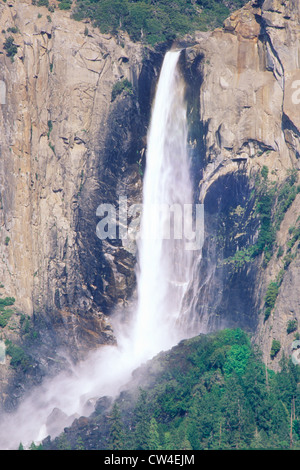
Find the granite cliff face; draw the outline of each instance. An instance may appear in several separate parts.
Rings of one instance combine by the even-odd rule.
[[[140,202],[141,198],[143,158],[146,131],[151,103],[153,83],[161,62],[161,52],[155,60],[138,44],[134,44],[126,37],[115,38],[101,34],[88,23],[79,23],[71,19],[68,12],[56,11],[50,15],[48,9],[31,6],[31,1],[13,1],[0,5],[0,75],[2,90],[0,112],[0,130],[1,258],[0,265],[1,295],[15,298],[15,312],[2,337],[17,342],[22,331],[20,320],[22,315],[29,316],[40,333],[39,337],[47,352],[42,353],[44,363],[52,363],[45,357],[56,353],[56,348],[64,347],[73,358],[83,357],[86,351],[115,340],[107,315],[131,298],[135,283],[135,247],[110,244],[96,237],[97,216],[96,209],[102,203],[118,204],[119,194],[126,194],[129,203]],[[132,86],[112,98],[112,90],[117,82],[123,83],[126,78]],[[18,53],[11,57],[4,46],[8,37],[12,37]]]
[[[156,50],[149,50],[140,44],[133,44],[126,35],[115,38],[101,34],[88,23],[76,23],[67,12],[56,11],[49,16],[48,9],[32,7],[31,2],[12,1],[0,5],[0,78],[5,86],[5,102],[0,107],[0,142],[1,248],[0,271],[1,295],[14,297],[16,313],[3,331],[3,337],[15,341],[19,339],[21,312],[40,325],[42,349],[36,356],[34,381],[39,381],[48,370],[57,350],[63,345],[74,358],[82,358],[87,350],[115,341],[108,316],[117,308],[131,302],[135,286],[135,246],[101,242],[96,235],[96,209],[100,203],[118,203],[119,196],[125,193],[131,203],[140,202],[147,130],[153,91],[166,45]],[[285,332],[288,320],[300,320],[299,250],[286,268],[272,314],[265,322],[263,313],[265,292],[269,283],[276,278],[283,265],[275,251],[265,267],[263,254],[236,270],[223,262],[257,241],[260,224],[255,209],[255,177],[266,166],[269,180],[283,185],[290,169],[299,170],[300,141],[299,100],[299,41],[300,5],[298,0],[282,1],[252,1],[226,20],[223,28],[186,39],[181,62],[187,84],[190,130],[190,145],[195,187],[195,201],[204,202],[206,213],[206,240],[190,298],[192,309],[201,319],[203,331],[207,331],[226,326],[239,326],[255,332],[255,338],[263,349],[266,360],[270,362],[270,349],[273,339],[280,340],[282,349],[271,364],[276,364],[284,351],[289,352],[293,338]],[[276,242],[287,254],[292,226],[296,226],[299,215],[299,193],[285,214]],[[111,100],[115,83],[126,78],[133,86]],[[12,62],[3,46],[10,34],[18,48]],[[1,368],[3,377],[11,373],[7,364]]]
[[[282,188],[291,172],[295,173],[295,184],[299,181],[297,173],[300,168],[299,157],[300,124],[299,119],[299,77],[300,5],[298,1],[267,1],[248,4],[225,21],[223,29],[199,35],[197,45],[186,49],[183,65],[193,91],[187,94],[190,98],[191,144],[195,160],[200,154],[202,159],[199,165],[199,200],[205,204],[207,237],[202,259],[199,265],[198,298],[195,302],[195,308],[202,317],[203,329],[209,330],[226,326],[242,326],[255,332],[267,362],[274,367],[283,354],[290,354],[296,328],[292,334],[287,333],[287,322],[299,323],[299,250],[290,252],[292,227],[296,227],[299,221],[299,193],[287,209],[283,209],[285,200],[277,201],[277,209],[272,208],[270,216],[275,217],[277,212],[283,211],[281,224],[277,228],[270,261],[263,253],[242,266],[237,263],[229,265],[223,262],[257,242],[262,221],[257,219],[257,177],[263,168],[267,168],[269,185]],[[265,296],[269,283],[278,280],[280,285],[274,309],[268,318],[264,318]],[[281,352],[271,361],[270,352],[273,339],[281,343]],[[282,250],[279,258],[277,254],[278,246]],[[200,85],[196,92],[195,85],[197,81]],[[284,255],[292,257],[290,263]]]

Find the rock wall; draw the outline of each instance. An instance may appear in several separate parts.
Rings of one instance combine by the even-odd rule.
[[[0,6],[0,78],[2,86],[0,112],[0,242],[1,250],[0,269],[1,295],[15,298],[15,314],[6,328],[2,330],[2,339],[10,339],[17,342],[21,333],[20,319],[23,314],[34,320],[36,329],[41,324],[40,338],[48,350],[44,355],[64,347],[73,358],[82,357],[90,349],[115,341],[109,319],[115,308],[128,302],[135,287],[135,247],[100,240],[96,235],[96,226],[100,219],[96,215],[97,207],[104,202],[117,205],[120,194],[126,195],[130,204],[141,201],[143,159],[146,133],[154,85],[162,58],[162,52],[152,53],[138,44],[132,43],[127,36],[113,37],[101,34],[88,22],[77,22],[70,18],[70,13],[57,10],[51,14],[46,7],[33,7],[30,1],[10,1]],[[112,98],[113,85],[126,80],[132,85]],[[10,36],[17,47],[17,54],[10,56],[4,45]]]
[[[299,321],[299,251],[293,252],[293,260],[288,267],[276,255],[278,246],[284,247],[284,253],[288,252],[289,227],[297,225],[299,214],[299,194],[286,213],[277,235],[272,260],[265,266],[263,254],[234,271],[223,264],[224,260],[254,243],[258,236],[260,225],[255,209],[256,175],[260,174],[263,167],[267,167],[270,184],[282,185],[291,169],[300,170],[299,153],[299,87],[300,5],[298,1],[252,1],[225,21],[223,28],[209,33],[199,33],[196,45],[185,50],[182,62],[191,87],[198,83],[198,92],[188,93],[190,117],[192,127],[190,144],[195,166],[198,170],[198,199],[205,204],[207,235],[202,258],[198,264],[198,279],[193,289],[198,292],[193,307],[200,315],[203,332],[226,326],[241,326],[252,332],[263,351],[265,359],[270,367],[276,367],[283,354],[289,355],[297,329],[291,334],[287,334],[287,323],[290,319]],[[273,313],[265,322],[264,315],[264,297],[269,283],[275,280],[283,268],[285,272]],[[274,359],[270,359],[271,346],[274,339],[280,341],[281,349]]]

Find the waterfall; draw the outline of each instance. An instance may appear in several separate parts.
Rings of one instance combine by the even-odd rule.
[[[184,337],[185,331],[180,332],[176,326],[181,310],[184,294],[191,279],[192,252],[186,248],[186,240],[184,236],[184,207],[193,203],[192,186],[189,173],[189,164],[187,152],[187,124],[184,82],[177,67],[180,51],[166,53],[162,68],[154,103],[148,137],[147,163],[144,181],[143,208],[139,254],[140,272],[138,276],[138,303],[133,340],[135,347],[135,354],[148,356],[173,345],[180,337]]]
[[[192,189],[189,173],[189,163],[187,151],[187,125],[184,82],[181,76],[178,66],[180,51],[174,51],[166,53],[158,84],[149,127],[146,170],[144,179],[143,210],[138,248],[138,303],[128,332],[118,330],[118,346],[106,346],[90,354],[86,360],[75,366],[72,371],[47,380],[29,396],[12,416],[2,420],[0,428],[0,448],[16,448],[21,441],[24,445],[44,439],[49,434],[49,416],[54,417],[56,427],[62,431],[64,427],[70,424],[70,419],[86,413],[86,402],[92,398],[107,395],[115,396],[130,378],[132,371],[144,361],[149,359],[162,350],[168,349],[187,336],[189,322],[185,320],[184,309],[185,295],[192,278],[193,259],[194,254],[189,245],[194,236],[191,225]]]

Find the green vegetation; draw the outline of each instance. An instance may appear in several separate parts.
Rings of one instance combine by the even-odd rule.
[[[266,302],[264,303],[265,309],[265,321],[268,319],[273,309],[274,309],[279,290],[279,286],[278,283],[274,282],[270,282],[269,286],[268,286],[264,300]]]
[[[295,320],[289,320],[287,324],[287,334],[289,334],[296,331],[298,328],[298,323],[297,319],[293,319]]]
[[[43,450],[43,448],[42,444],[36,444],[33,442],[32,442],[29,448],[29,450]],[[20,447],[22,447],[22,442],[21,444],[20,442],[19,451],[20,450],[22,450],[22,448],[21,449]]]
[[[263,180],[267,180],[269,171],[268,167],[264,165],[262,168],[261,172],[261,176],[265,179]]]
[[[49,7],[49,0],[38,0],[37,3],[38,6],[44,6]],[[33,3],[36,4],[36,2]]]
[[[7,325],[9,329],[13,329],[18,328],[20,334],[20,338],[25,349],[37,339],[39,335],[35,329],[31,317],[27,316],[23,314],[18,314],[15,310],[8,308],[13,306],[15,302],[15,297],[4,297],[0,299],[0,328],[4,329]],[[30,365],[30,358],[21,345],[13,344],[11,340],[5,339],[6,349],[6,354],[11,357],[10,364],[13,369],[21,369],[26,370]],[[20,315],[19,328],[16,321],[18,315]],[[9,322],[13,316],[14,322]]]
[[[281,187],[276,198],[275,203],[273,201],[271,210],[266,210],[271,214],[268,218],[268,225],[273,241],[267,248],[267,260],[272,256],[275,246],[276,233],[280,228],[281,223],[287,210],[294,201],[296,196],[300,190],[300,186],[295,184],[297,179],[296,172],[290,170],[287,180]],[[300,239],[300,217],[298,217],[297,222],[298,225],[290,227],[289,231],[290,239],[287,243],[287,250],[285,255],[282,260],[283,266],[278,275],[276,281],[271,282],[268,287],[265,298],[265,314],[264,321],[267,321],[275,305],[278,294],[279,288],[282,282],[284,274],[290,264],[297,254],[291,251]],[[277,252],[277,259],[281,258],[285,252],[284,248],[280,246]],[[276,191],[275,186],[268,194],[268,204],[271,198],[270,195],[274,198]],[[287,328],[287,335],[298,328],[293,329],[295,325],[290,323]]]
[[[15,303],[15,299],[12,297],[7,297],[3,298],[0,298],[0,328],[5,328],[14,312],[12,309],[8,309],[5,307],[11,306]]]
[[[300,226],[299,217],[297,221],[298,223],[299,224],[295,227],[290,227],[289,233],[291,237],[291,238],[287,243],[287,248],[289,253],[295,245],[300,239]]]
[[[9,309],[7,310],[0,311],[0,326],[1,328],[5,328],[9,321],[13,313],[13,311]]]
[[[234,256],[224,260],[223,264],[231,264],[235,270],[242,268],[248,263],[254,260],[258,255],[263,255],[264,263],[266,267],[277,248],[276,243],[276,235],[279,230],[284,217],[287,211],[300,191],[300,185],[297,184],[297,170],[290,170],[284,183],[278,184],[268,181],[268,169],[264,166],[261,171],[261,175],[257,175],[255,192],[252,193],[255,198],[255,213],[259,220],[260,224],[258,233],[258,237],[255,243],[236,252]],[[300,225],[292,231],[293,236],[290,245],[294,246],[300,237]],[[293,258],[292,254],[288,254],[284,259],[284,269],[286,269]],[[283,247],[279,247],[277,254],[278,258],[282,256],[284,252]]]
[[[4,45],[4,50],[6,50],[6,55],[10,58],[12,62],[14,61],[14,57],[17,53],[18,51],[18,47],[15,43],[14,45],[14,38],[11,36],[10,36],[5,40]]]
[[[111,415],[111,424],[109,432],[109,436],[110,448],[114,450],[121,450],[122,448],[122,444],[124,440],[123,432],[123,428],[122,424],[120,411],[119,407],[117,403],[114,403]]]
[[[270,353],[270,357],[273,359],[274,359],[276,355],[277,355],[281,348],[281,345],[279,341],[274,339],[273,339]]]
[[[7,30],[7,32],[12,32],[10,33],[16,34],[20,31],[19,30],[17,27],[9,27]]]
[[[15,298],[13,297],[5,297],[4,299],[0,298],[0,310],[1,308],[1,307],[10,306],[12,306],[15,302]]]
[[[297,169],[288,171],[288,176],[285,182],[281,187],[277,188],[279,191],[276,201],[276,210],[274,218],[275,228],[277,230],[279,230],[282,221],[286,213],[286,212],[294,201],[297,195],[300,191],[300,185],[297,185]]]
[[[45,6],[46,7],[47,7],[50,12],[54,12],[55,8],[55,6],[52,2],[52,4],[50,4],[49,0],[32,0],[32,4],[41,7]],[[73,1],[71,0],[58,0],[58,8],[61,10],[70,10],[72,6]],[[97,1],[99,0],[95,0]]]
[[[22,338],[22,340],[27,342],[27,344],[29,344],[36,340],[39,336],[39,334],[35,327],[31,317],[24,314],[21,314],[20,319],[20,334]]]
[[[48,130],[47,135],[48,139],[50,138],[50,134],[51,134],[53,128],[53,124],[51,120],[48,120]]]
[[[50,142],[48,144],[53,153],[56,154],[55,148],[53,144]]]
[[[284,250],[282,246],[281,245],[278,249],[277,256],[277,258],[281,258],[279,257],[283,256],[284,252]]]
[[[92,445],[96,449],[184,450],[241,449],[300,449],[300,366],[296,365],[284,358],[280,361],[280,371],[276,373],[266,369],[258,350],[251,345],[251,341],[247,334],[240,329],[232,330],[226,329],[211,335],[203,335],[183,342],[168,352],[161,354],[147,364],[137,375],[142,380],[141,387],[126,391],[115,401],[110,411],[94,413],[86,429],[80,428],[80,434],[64,433],[54,443],[54,448],[61,446],[62,442],[66,441],[68,448],[75,448],[80,438],[81,448]],[[280,343],[274,340],[271,354],[274,358],[280,349]],[[90,433],[91,429],[95,429],[94,442]]]
[[[91,19],[95,27],[99,27],[101,32],[116,34],[120,31],[127,31],[133,41],[141,41],[153,45],[157,43],[173,40],[188,33],[192,33],[197,30],[205,30],[222,25],[225,18],[229,16],[230,11],[237,9],[246,3],[246,0],[233,0],[229,2],[222,0],[196,0],[192,2],[188,0],[159,0],[153,1],[147,0],[76,0],[73,16],[77,21],[86,18]]]
[[[123,92],[127,93],[131,95],[133,94],[133,88],[131,82],[130,82],[126,79],[125,79],[115,83],[112,90],[111,100],[114,101],[118,95],[119,95]]]
[[[21,368],[24,370],[29,366],[30,362],[29,363],[29,358],[22,348],[21,347],[17,345],[12,343],[9,339],[5,341],[6,349],[6,354],[10,356],[11,359],[10,364],[14,369]]]
[[[60,4],[59,2],[59,9],[62,10],[70,10],[72,5],[72,0],[59,0]]]
[[[53,129],[53,124],[51,120],[48,120],[48,130],[47,134],[48,140],[48,144],[53,153],[56,154],[55,149],[55,147],[50,140],[50,136]],[[50,64],[50,71],[52,71],[52,69],[53,65]]]

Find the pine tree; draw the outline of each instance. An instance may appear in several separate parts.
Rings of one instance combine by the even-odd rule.
[[[256,428],[255,432],[254,437],[251,442],[250,444],[250,448],[251,450],[255,450],[264,449],[264,445],[262,435]]]
[[[223,416],[225,420],[225,426],[226,434],[228,437],[228,448],[236,449],[240,449],[250,444],[255,431],[255,423],[254,416],[249,404],[246,399],[237,376],[234,375],[228,378],[225,383],[225,392],[222,400],[223,410]]]
[[[152,417],[150,422],[149,435],[149,446],[148,444],[149,450],[159,450],[160,448],[159,438],[158,427],[156,419],[153,417]]]
[[[122,450],[124,445],[124,437],[123,426],[121,418],[120,410],[118,404],[115,402],[113,406],[110,421],[110,435],[109,439],[110,447],[113,450]]]
[[[163,449],[166,450],[174,450],[174,445],[171,433],[169,432],[165,432],[164,435],[164,444]]]
[[[185,418],[179,427],[176,434],[176,449],[181,450],[193,450],[193,449],[188,436],[188,420],[186,419]]]
[[[135,419],[136,417],[135,426],[135,450],[149,450],[149,415],[147,407],[147,396],[146,392],[142,389],[140,389],[140,393],[135,410]]]
[[[85,448],[83,440],[81,436],[80,435],[77,439],[76,444],[76,450],[85,450]]]

